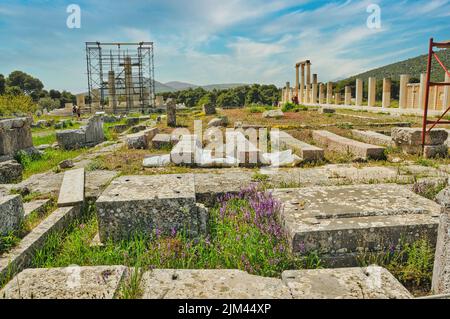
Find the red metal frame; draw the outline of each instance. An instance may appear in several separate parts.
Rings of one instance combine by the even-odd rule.
[[[435,42],[433,38],[430,39],[429,48],[426,79],[425,96],[424,115],[423,119],[422,142],[423,149],[425,147],[426,139],[426,135],[430,133],[432,129],[436,127],[439,124],[450,124],[450,121],[443,121],[444,116],[450,111],[450,106],[446,109],[444,113],[440,116],[438,120],[433,120],[435,121],[428,120],[428,111],[430,92],[430,86],[450,86],[450,83],[443,82],[439,83],[435,82],[431,82],[432,61],[434,57],[449,77],[450,73],[434,51],[434,48],[441,48],[446,49],[450,48],[450,41],[444,42],[443,43]],[[428,125],[432,125],[428,130]]]

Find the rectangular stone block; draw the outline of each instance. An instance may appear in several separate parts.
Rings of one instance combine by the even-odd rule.
[[[113,181],[96,202],[100,237],[102,243],[111,240],[118,241],[129,238],[136,234],[152,237],[155,233],[170,234],[173,230],[184,231],[190,236],[194,237],[206,233],[207,213],[196,204],[194,178],[192,174],[181,175],[135,176],[123,176]]]
[[[240,166],[250,166],[257,165],[262,163],[262,154],[260,150],[253,143],[249,141],[241,131],[238,130],[234,131],[226,131],[226,140],[225,151],[227,156],[235,158],[238,160]]]
[[[129,149],[147,149],[149,146],[152,140],[158,132],[159,130],[156,128],[151,128],[135,134],[127,135],[127,144]]]
[[[273,192],[275,197],[283,203],[284,209],[280,217],[283,225],[289,237],[293,252],[303,254],[313,251],[330,258],[330,262],[337,262],[346,258],[350,260],[358,254],[368,251],[375,252],[388,251],[402,243],[411,243],[421,238],[426,238],[434,245],[436,241],[438,222],[440,207],[435,203],[410,191],[406,186],[391,184],[381,184],[377,185],[358,185],[302,188],[298,189],[277,189]]]
[[[56,135],[59,146],[64,149],[69,150],[77,149],[85,147],[91,147],[97,145],[105,140],[103,129],[103,120],[101,115],[95,115],[89,119],[87,125],[80,128],[76,130],[70,130],[58,131]]]
[[[111,299],[116,298],[121,284],[127,273],[127,268],[124,266],[106,266],[84,267],[73,266],[65,268],[35,269],[26,269],[19,274],[6,285],[0,292],[0,299]]]
[[[401,148],[405,153],[410,154],[422,154],[422,128],[394,128],[392,131],[392,136],[393,140],[397,146]],[[430,133],[426,135],[425,144],[429,146],[436,146],[445,144],[445,143],[448,138],[448,132],[443,129],[433,129]],[[430,150],[431,153],[434,150]]]
[[[59,194],[58,203],[58,207],[78,206],[83,204],[85,195],[84,189],[85,185],[85,172],[83,167],[79,169],[71,170],[65,172],[63,180],[61,186]]]
[[[152,147],[156,149],[169,148],[173,146],[174,144],[173,139],[172,139],[170,134],[157,134],[152,140]]]
[[[322,131],[313,131],[313,138],[315,142],[331,151],[335,151],[340,153],[353,155],[355,158],[368,159],[385,159],[384,148],[374,145],[364,143],[353,140],[334,134],[330,132],[321,130]]]
[[[0,162],[0,184],[8,184],[17,183],[21,181],[22,180],[23,168],[21,164],[14,160],[6,160],[8,161]]]
[[[353,137],[361,140],[366,143],[377,145],[385,146],[387,147],[391,147],[395,146],[395,144],[392,139],[392,137],[379,133],[371,131],[352,130],[352,133]]]
[[[144,292],[143,299],[292,299],[289,289],[278,278],[267,278],[255,276],[238,270],[163,270],[157,269],[144,273],[142,280],[142,285]]]
[[[0,120],[0,155],[15,155],[18,151],[26,149],[33,147],[31,128],[32,118],[15,118],[13,119],[8,119]]]
[[[274,144],[280,144],[277,146],[281,149],[292,149],[293,152],[301,157],[305,161],[319,161],[324,159],[324,150],[318,147],[310,145],[299,140],[293,137],[287,133],[282,131],[271,131],[270,136],[271,142],[278,141]]]
[[[18,229],[19,228],[24,217],[24,210],[22,200],[20,195],[10,195],[6,196],[0,197],[0,235],[6,235]]]
[[[413,297],[390,272],[383,268],[376,266],[372,266],[365,268],[349,268],[327,269],[303,270],[290,270],[282,273],[282,280],[289,288],[294,299],[412,299]]]

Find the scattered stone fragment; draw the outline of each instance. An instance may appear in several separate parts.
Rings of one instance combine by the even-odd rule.
[[[324,150],[320,148],[303,142],[293,137],[284,131],[272,130],[270,133],[270,137],[272,145],[281,150],[284,149],[293,149],[291,150],[300,156],[302,160],[308,162],[324,160]]]
[[[88,121],[87,125],[77,130],[70,130],[60,131],[56,133],[58,144],[64,149],[69,150],[76,149],[84,147],[91,147],[101,143],[106,139],[104,137],[102,116],[97,115],[90,118]]]
[[[171,127],[175,127],[177,126],[176,111],[176,104],[174,100],[169,98],[167,102],[167,126]]]
[[[85,194],[84,190],[85,186],[85,172],[83,168],[67,171],[66,171],[62,182],[59,194],[58,203],[58,207],[79,206],[84,203],[84,198]]]
[[[73,161],[71,160],[65,160],[59,163],[59,167],[62,169],[69,169],[74,167],[75,165]]]
[[[162,167],[167,166],[171,164],[171,158],[170,154],[165,154],[167,155],[154,156],[148,157],[143,160],[143,167],[147,168]]]
[[[26,149],[33,147],[31,128],[32,118],[16,118],[12,119],[8,119],[0,120],[0,156],[14,156],[18,151]]]
[[[151,128],[135,134],[129,135],[127,137],[127,144],[129,149],[148,149],[152,140],[157,134],[160,131],[156,128]]]
[[[404,153],[409,154],[422,154],[422,130],[419,128],[394,128],[392,131],[392,138],[396,145],[402,149]],[[443,155],[442,152],[447,152],[447,149],[443,147],[443,146],[448,138],[448,132],[443,129],[434,129],[426,135],[425,143],[427,146],[425,153],[425,157],[430,157],[439,155]]]
[[[212,119],[208,124],[208,128],[215,127],[225,127],[227,126],[229,122],[228,117],[224,116],[223,117],[217,118]]]
[[[263,113],[262,116],[264,118],[280,118],[284,117],[284,113],[279,109],[275,109],[277,110],[270,110]]]
[[[204,104],[203,107],[203,111],[207,116],[209,115],[213,115],[217,113],[216,110],[215,105],[211,104]]]
[[[157,134],[152,140],[152,148],[157,149],[164,149],[171,148],[174,144],[174,142],[170,134]]]

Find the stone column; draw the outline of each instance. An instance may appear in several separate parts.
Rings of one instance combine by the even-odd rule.
[[[356,79],[356,106],[362,106],[363,100],[363,80],[361,79]]]
[[[438,87],[436,86],[431,86],[430,89],[430,109],[433,110],[437,110],[438,100]]]
[[[444,88],[443,105],[443,110],[446,110],[450,105],[450,86],[445,86]],[[445,82],[450,82],[450,78],[446,73],[445,78]]]
[[[344,103],[345,105],[349,106],[353,103],[351,103],[352,96],[351,91],[351,87],[349,86],[345,86],[345,90]]]
[[[382,104],[382,108],[387,108],[391,106],[391,92],[392,82],[390,78],[384,78],[383,81],[383,91]]]
[[[427,74],[426,73],[422,73],[420,76],[419,99],[418,97],[418,108],[424,110],[425,106],[426,85],[426,78]]]
[[[301,75],[300,90],[300,94],[299,103],[304,103],[304,97],[305,79],[305,64],[301,64]]]
[[[113,71],[109,71],[108,76],[108,91],[109,105],[111,109],[112,107],[113,113],[116,113],[117,109],[117,97],[116,93],[115,76],[115,72]]]
[[[372,77],[370,77],[368,83],[368,106],[371,107],[375,107],[376,105],[376,78]]]
[[[335,94],[335,104],[338,105],[341,103],[341,93],[337,92]]]
[[[317,104],[318,94],[318,76],[317,74],[313,74],[312,94],[312,99],[311,103],[316,104]]]
[[[297,64],[295,67],[296,75],[295,80],[296,78],[295,83],[295,96],[297,97],[297,101],[299,101],[299,84],[300,86],[299,81],[299,67],[301,67]]]
[[[325,87],[323,83],[320,83],[319,86],[319,95],[318,102],[319,104],[323,104],[324,102],[324,98],[325,94],[324,93],[324,89]]]
[[[76,99],[77,105],[78,107],[83,108],[85,107],[85,95],[83,94],[78,94],[77,96],[76,94]]]
[[[331,105],[332,104],[333,88],[333,84],[330,82],[328,82],[327,85],[327,104]]]
[[[171,99],[168,99],[167,104],[167,125],[170,127],[176,127],[177,123],[176,116],[176,105],[175,100]]]
[[[306,103],[310,103],[311,93],[311,63],[307,62],[306,65]]]
[[[399,108],[404,109],[406,109],[408,106],[408,84],[410,79],[409,75],[400,75],[400,79],[399,98]]]
[[[281,103],[284,104],[285,102],[285,95],[286,97],[285,92],[285,88],[282,88],[281,91]]]
[[[286,103],[287,103],[291,102],[290,97],[290,82],[286,82]]]

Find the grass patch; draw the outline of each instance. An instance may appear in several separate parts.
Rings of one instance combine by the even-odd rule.
[[[63,150],[47,149],[42,156],[31,156],[24,153],[19,153],[16,159],[22,165],[24,169],[23,174],[23,178],[26,179],[33,175],[45,172],[57,166],[60,162],[68,159],[72,159],[80,155],[86,151],[86,149],[70,150]]]
[[[41,136],[33,136],[33,145],[36,146],[47,144],[51,145],[57,141],[55,132],[51,133],[52,134]]]
[[[360,262],[361,266],[367,266],[375,264],[383,267],[390,271],[402,284],[416,296],[423,296],[430,293],[432,280],[434,260],[434,249],[428,240],[421,239],[411,244],[402,244],[398,250],[394,246],[388,253],[374,253],[366,255],[360,257]]]

